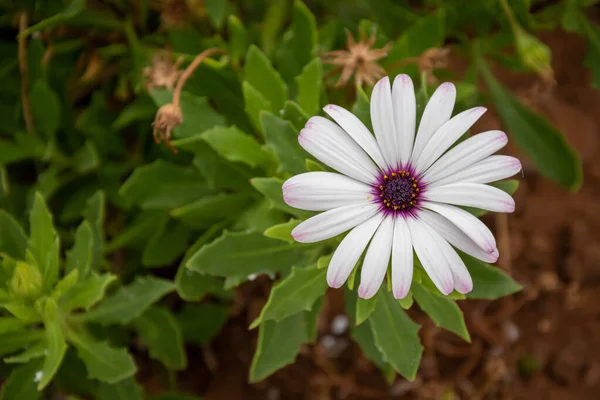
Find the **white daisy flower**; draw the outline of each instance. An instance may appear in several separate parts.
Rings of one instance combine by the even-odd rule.
[[[452,246],[485,262],[494,263],[499,255],[493,234],[480,220],[457,206],[467,206],[497,212],[513,212],[515,205],[511,196],[501,190],[486,184],[512,176],[521,170],[521,163],[514,157],[493,154],[507,144],[507,134],[496,130],[480,133],[449,149],[487,110],[483,107],[471,108],[451,118],[457,91],[452,83],[441,84],[427,104],[416,133],[416,102],[413,84],[408,75],[398,75],[392,88],[388,77],[381,79],[374,87],[371,99],[371,117],[375,135],[353,114],[339,106],[328,105],[323,109],[336,123],[319,116],[312,117],[298,136],[299,144],[317,159],[338,172],[308,172],[290,178],[283,184],[283,194],[286,204],[299,209],[323,212],[299,224],[291,233],[297,242],[310,243],[329,239],[351,229],[335,251],[327,271],[327,283],[334,288],[342,287],[367,246],[360,277],[359,296],[366,299],[374,296],[383,282],[390,260],[393,294],[397,298],[404,298],[409,292],[413,274],[413,249],[427,273],[440,291],[447,295],[455,289],[462,294],[472,290],[473,282],[464,263]]]

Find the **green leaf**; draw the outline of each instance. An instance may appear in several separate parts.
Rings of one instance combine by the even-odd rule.
[[[375,309],[379,296],[374,296],[369,299],[364,299],[357,297],[356,310],[356,319],[355,323],[357,326],[365,322]]]
[[[79,226],[76,231],[73,247],[67,252],[67,256],[65,268],[66,273],[78,269],[80,278],[85,278],[90,271],[93,260],[93,250],[94,240],[92,227],[88,221],[84,220]]]
[[[308,330],[307,313],[303,312],[291,316],[281,321],[266,321],[260,326],[258,341],[256,351],[253,358],[250,370],[249,381],[253,383],[260,381],[284,366],[294,362],[299,350],[300,345],[309,340]]]
[[[234,126],[229,127],[217,126],[206,131],[199,135],[202,140],[206,141],[214,150],[227,160],[233,162],[240,162],[255,167],[266,165],[272,162],[270,154],[264,151],[261,146],[255,138],[241,131]],[[179,142],[175,142],[174,145],[179,145]]]
[[[113,348],[106,342],[102,342],[95,339],[88,333],[83,330],[76,330],[72,329],[68,331],[68,340],[77,350],[79,356],[86,365],[89,379],[97,379],[101,381],[113,384],[132,376],[136,373],[136,366],[133,359],[128,353],[126,348]]]
[[[271,104],[274,110],[282,110],[288,95],[287,91],[287,87],[284,82],[279,73],[274,69],[266,55],[255,45],[251,45],[246,55],[246,62],[244,71],[246,81],[262,94]]]
[[[261,113],[260,118],[263,132],[266,139],[266,143],[272,147],[277,155],[280,163],[278,172],[288,172],[292,174],[298,174],[306,171],[305,163],[305,159],[311,156],[298,144],[298,134],[296,130],[290,122],[277,117],[272,114],[265,111]]]
[[[142,254],[142,264],[147,267],[156,267],[170,264],[185,252],[190,238],[193,232],[185,225],[178,221],[172,220],[165,214],[155,229],[154,233],[148,242]]]
[[[100,275],[92,274],[86,279],[77,283],[66,295],[61,301],[61,307],[65,313],[67,313],[75,309],[83,309],[87,310],[98,302],[104,298],[105,292],[109,284],[116,280],[116,276],[109,274]]]
[[[191,257],[187,263],[188,268],[201,273],[229,278],[246,277],[252,274],[271,273],[291,268],[292,264],[301,263],[306,257],[306,246],[283,243],[279,240],[270,239],[259,232],[232,232],[226,231],[223,235],[211,243],[204,246]]]
[[[384,63],[386,69],[401,60],[412,57],[418,57],[426,50],[432,48],[439,48],[444,42],[446,34],[446,19],[447,17],[445,9],[442,7],[435,12],[416,20],[416,22],[403,32],[401,36],[395,42],[390,50]],[[403,70],[408,70],[412,75],[416,75],[417,71],[416,67],[408,68],[404,66]]]
[[[273,107],[270,101],[266,99],[263,95],[248,82],[244,81],[242,84],[242,88],[245,106],[245,110],[252,122],[255,128],[262,132],[260,120],[260,114],[262,110],[273,111]]]
[[[86,205],[83,214],[84,219],[90,223],[92,229],[93,245],[93,257],[91,265],[91,270],[96,270],[99,268],[103,258],[104,250],[104,237],[103,226],[105,218],[105,204],[106,202],[104,192],[99,190],[86,201]]]
[[[289,206],[284,202],[282,190],[283,181],[276,178],[253,178],[250,183],[270,201],[273,207],[280,210],[301,218],[305,218],[313,215],[313,213],[301,210],[299,210]]]
[[[308,64],[304,68],[301,73],[296,79],[298,90],[297,100],[299,105],[310,115],[318,113],[320,104],[320,98],[323,78],[322,75],[322,64],[319,58],[315,58]]]
[[[250,188],[249,180],[256,171],[244,164],[238,163],[233,163],[226,160],[219,155],[204,141],[200,135],[178,141],[177,146],[185,150],[192,152],[195,156],[193,163],[194,165],[206,179],[211,189],[239,189]]]
[[[194,168],[181,166],[169,163],[161,159],[136,169],[120,188],[119,193],[129,206],[136,204],[143,209],[164,209],[177,207],[188,203],[204,196],[210,191],[201,175]]]
[[[4,140],[0,140],[0,164],[9,164],[26,159],[42,159],[46,151],[46,145],[39,137],[23,132],[18,132],[13,135],[14,141]]]
[[[177,318],[181,327],[186,343],[193,343],[202,346],[210,342],[221,330],[226,323],[229,317],[230,311],[228,306],[206,303],[199,305],[195,305],[187,304],[177,316]]]
[[[142,387],[132,378],[127,378],[113,384],[100,383],[94,393],[94,398],[97,400],[140,400],[144,399]]]
[[[227,218],[231,218],[243,211],[244,209],[252,200],[249,195],[241,193],[231,194],[220,193],[212,196],[206,196],[196,201],[175,209],[171,210],[170,215],[174,218],[191,227],[197,229],[205,229],[222,220]]]
[[[480,56],[478,62],[479,68],[488,87],[490,95],[503,122],[519,147],[523,149],[535,164],[542,175],[557,182],[570,190],[575,191],[580,187],[582,178],[582,170],[581,161],[575,150],[567,143],[562,134],[545,119],[531,111],[518,100],[497,81]]]
[[[317,269],[315,265],[310,267],[300,268],[293,267],[291,273],[272,288],[269,298],[266,304],[263,308],[259,317],[251,324],[250,329],[252,329],[268,320],[280,321],[290,316],[303,311],[310,311],[317,299],[324,295],[327,287],[327,283],[325,277],[326,273],[326,269]]]
[[[265,231],[264,234],[266,236],[273,239],[277,239],[285,241],[291,244],[293,244],[295,241],[291,235],[291,231],[302,221],[295,219],[291,219],[285,223],[272,226]]]
[[[58,240],[52,219],[52,215],[49,210],[41,194],[36,192],[33,205],[30,214],[30,232],[29,247],[37,263],[43,278],[43,286],[46,290],[51,287],[55,281],[58,275],[58,264],[55,263],[55,259],[58,255],[57,240]]]
[[[285,78],[288,82],[300,74],[302,68],[308,64],[314,57],[318,40],[318,34],[316,21],[315,17],[304,3],[299,0],[295,0],[293,10],[292,25],[289,31],[284,35],[284,39],[280,46],[280,51],[278,55],[280,69]]]
[[[2,316],[0,319],[0,334],[2,334],[13,331],[20,330],[26,326],[26,324],[17,318],[8,316]]]
[[[262,232],[275,224],[283,223],[288,217],[283,213],[277,209],[273,209],[268,201],[261,199],[250,206],[242,213],[231,228],[232,230],[239,231],[245,230]]]
[[[41,341],[44,337],[44,330],[20,330],[18,331],[13,331],[2,334],[0,334],[0,356],[6,355],[14,352],[34,342]]]
[[[216,28],[221,28],[225,15],[226,8],[228,3],[221,0],[204,0],[204,5],[207,12],[209,18]]]
[[[463,260],[473,280],[473,290],[465,296],[471,299],[483,299],[494,300],[517,292],[522,290],[522,286],[515,281],[498,267],[494,267],[462,252],[458,252]]]
[[[370,111],[370,102],[369,98],[362,87],[357,87],[357,97],[355,102],[351,110],[354,115],[372,132],[373,132]]]
[[[28,245],[28,240],[22,228],[12,215],[3,210],[0,210],[0,225],[3,229],[0,229],[0,252],[5,253],[16,259],[24,259],[26,250]]]
[[[240,61],[247,49],[248,43],[248,34],[246,29],[241,22],[238,17],[232,14],[228,18],[229,42],[230,49],[229,53],[236,64]]]
[[[104,325],[113,324],[127,324],[142,314],[150,306],[164,296],[174,290],[174,284],[170,281],[153,277],[147,277],[139,276],[131,285],[122,287],[112,296],[104,300],[99,306],[85,314],[77,315],[78,320],[97,322]]]
[[[38,390],[42,390],[50,383],[61,364],[67,349],[67,345],[65,339],[61,326],[63,322],[56,303],[53,299],[49,298],[46,302],[44,309],[44,325],[46,333],[46,339],[47,351],[42,370],[41,378],[38,384]]]
[[[40,79],[33,84],[30,95],[30,100],[32,104],[32,113],[37,126],[47,137],[53,137],[56,133],[60,125],[61,115],[61,104],[58,96],[48,85],[45,81]]]
[[[428,290],[418,282],[413,282],[411,290],[419,306],[433,321],[439,327],[444,328],[456,334],[470,343],[470,337],[465,323],[463,314],[455,301],[449,298]]]
[[[182,333],[178,322],[167,308],[151,307],[144,314],[133,321],[133,323],[141,339],[149,349],[149,354],[151,358],[161,361],[168,369],[181,370],[186,368],[187,362]]]
[[[386,361],[401,375],[411,381],[415,379],[423,349],[418,336],[419,325],[413,322],[406,314],[398,303],[387,290],[380,290],[377,296],[380,297],[378,301],[375,309],[368,319],[371,326],[377,348],[381,351]]]
[[[44,357],[48,354],[48,349],[45,341],[43,340],[28,346],[24,351],[14,356],[4,358],[3,361],[8,364],[15,363],[21,364],[28,363],[32,360],[39,358]]]
[[[36,400],[40,398],[40,392],[37,390],[35,377],[40,367],[40,362],[35,361],[25,365],[21,366],[13,370],[9,378],[3,382],[0,394],[0,400]]]
[[[207,98],[198,96],[186,91],[182,91],[180,99],[180,105],[183,117],[181,124],[173,130],[173,137],[177,139],[187,138],[198,134],[216,125],[223,125],[225,121],[224,117],[215,111],[209,104]],[[158,107],[172,102],[173,93],[167,89],[161,88],[153,88],[148,92]]]
[[[384,356],[378,349],[375,344],[375,339],[369,321],[366,321],[358,326],[354,326],[351,331],[351,337],[361,348],[366,358],[372,361],[383,373],[389,382],[393,379],[395,372],[392,366],[386,362]]]
[[[178,269],[175,280],[177,293],[183,299],[187,301],[198,301],[200,300],[210,293],[222,290],[223,286],[223,280],[217,277],[207,275],[203,275],[187,268],[182,264]]]
[[[38,23],[26,29],[18,35],[23,36],[28,36],[33,33],[40,31],[53,26],[61,25],[75,17],[85,10],[86,6],[86,0],[73,0],[62,10],[58,13],[50,17],[45,19]]]
[[[285,104],[283,112],[283,118],[291,122],[297,132],[300,132],[304,127],[310,117],[301,107],[298,103],[288,100]]]
[[[75,168],[78,173],[83,174],[88,173],[98,168],[100,164],[100,157],[93,142],[91,140],[87,140],[84,145],[80,147],[79,151],[74,155],[74,160]]]
[[[69,292],[78,281],[79,279],[79,270],[75,269],[59,280],[52,291],[51,296],[54,300],[58,300],[62,298],[65,294]]]

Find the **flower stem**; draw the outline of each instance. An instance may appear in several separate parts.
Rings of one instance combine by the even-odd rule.
[[[181,91],[186,82],[193,72],[205,59],[211,55],[219,53],[224,53],[223,49],[215,48],[211,48],[204,51],[195,57],[195,58],[181,75],[178,81],[174,91],[172,104],[179,107]]]

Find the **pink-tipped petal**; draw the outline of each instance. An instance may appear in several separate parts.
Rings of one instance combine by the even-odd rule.
[[[345,283],[356,264],[379,225],[382,219],[382,215],[378,214],[357,226],[348,233],[337,248],[330,262],[327,272],[327,281],[329,286],[333,288],[339,288]]]
[[[491,231],[477,218],[468,212],[452,205],[430,202],[424,201],[422,206],[444,216],[460,229],[463,233],[476,243],[479,247],[487,253],[492,255],[496,248],[496,241]]]
[[[424,172],[464,134],[469,130],[472,126],[485,112],[487,108],[481,107],[475,107],[456,115],[437,130],[425,146],[418,158],[413,158],[416,172]]]
[[[405,74],[400,74],[395,78],[392,90],[392,97],[399,152],[400,162],[402,166],[407,165],[411,156],[415,138],[416,116],[416,100],[413,83],[410,77]]]
[[[379,289],[385,277],[387,268],[389,262],[392,247],[394,224],[394,219],[391,215],[384,218],[372,239],[366,254],[361,272],[361,279],[357,294],[364,299],[368,299],[374,296]]]
[[[506,134],[504,132],[495,130],[478,134],[468,139],[451,149],[433,164],[424,175],[422,179],[430,186],[439,180],[450,176],[484,159],[504,147],[508,141]]]
[[[450,294],[454,289],[454,278],[449,264],[443,252],[437,243],[439,235],[426,224],[417,219],[408,218],[407,220],[411,236],[414,249],[423,267],[437,288],[445,295]]]
[[[376,182],[379,176],[379,170],[359,145],[341,128],[333,122],[322,117],[312,117],[304,128],[300,133],[298,140],[302,147],[320,161],[341,173],[355,179],[368,184]]]
[[[455,183],[447,185],[429,188],[425,194],[425,198],[430,201],[477,208],[495,212],[504,212],[509,213],[514,211],[515,205],[514,201],[509,194],[495,187],[483,184],[475,183]]]
[[[303,243],[314,243],[334,237],[356,226],[377,213],[379,205],[372,203],[364,203],[336,208],[322,213],[312,217],[301,223],[292,230],[292,237],[297,241]]]
[[[393,110],[392,105],[392,95],[389,77],[383,77],[375,86],[372,93],[370,106],[371,116],[374,132],[381,150],[389,168],[398,168],[400,164],[400,158]]]
[[[348,205],[362,203],[375,200],[371,187],[361,182],[340,174],[329,172],[310,172],[297,175],[287,180],[282,186],[283,198],[288,205],[300,209],[314,211],[324,211]]]
[[[410,231],[407,223],[404,217],[400,216],[396,218],[394,229],[394,234],[392,250],[392,288],[393,296],[398,299],[403,299],[409,293],[412,281],[414,264],[413,255],[413,246]]]
[[[426,106],[420,121],[411,157],[411,161],[416,161],[427,144],[435,132],[450,119],[456,98],[456,87],[451,83],[447,82],[440,85],[430,98]]]
[[[353,114],[342,107],[335,105],[329,104],[322,109],[338,124],[343,128],[346,132],[375,162],[381,169],[386,169],[387,165],[375,138],[366,126]]]
[[[454,183],[490,183],[510,177],[518,173],[522,168],[520,161],[514,157],[503,155],[492,155],[453,174],[429,184],[429,188]]]

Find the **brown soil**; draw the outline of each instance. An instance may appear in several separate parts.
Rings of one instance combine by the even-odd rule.
[[[331,320],[343,311],[342,291],[330,290],[320,326],[318,343],[303,348],[296,362],[256,385],[247,384],[247,373],[256,342],[256,331],[248,332],[247,328],[268,296],[269,282],[259,280],[245,284],[238,292],[238,312],[212,344],[204,350],[190,348],[190,366],[179,377],[180,389],[202,395],[208,400],[237,399],[435,399],[451,389],[463,399],[597,399],[600,386],[600,300],[600,166],[598,148],[600,117],[600,92],[590,88],[590,74],[583,66],[585,44],[577,37],[559,31],[541,36],[552,47],[557,84],[553,89],[540,89],[534,76],[515,75],[497,71],[502,81],[532,107],[550,119],[579,151],[584,163],[584,184],[578,194],[571,194],[538,175],[529,162],[524,159],[524,176],[516,196],[517,211],[507,217],[487,217],[486,222],[495,229],[502,256],[499,265],[525,286],[525,290],[509,298],[494,302],[470,301],[461,303],[473,341],[470,345],[448,333],[440,330],[415,310],[415,318],[424,325],[421,333],[426,349],[417,380],[411,383],[399,377],[389,386],[377,369],[363,357],[359,349],[344,335],[331,335]],[[473,131],[501,128],[501,123],[491,110]],[[464,62],[454,60],[454,70],[462,71]],[[507,152],[523,157],[519,151],[513,148]]]

